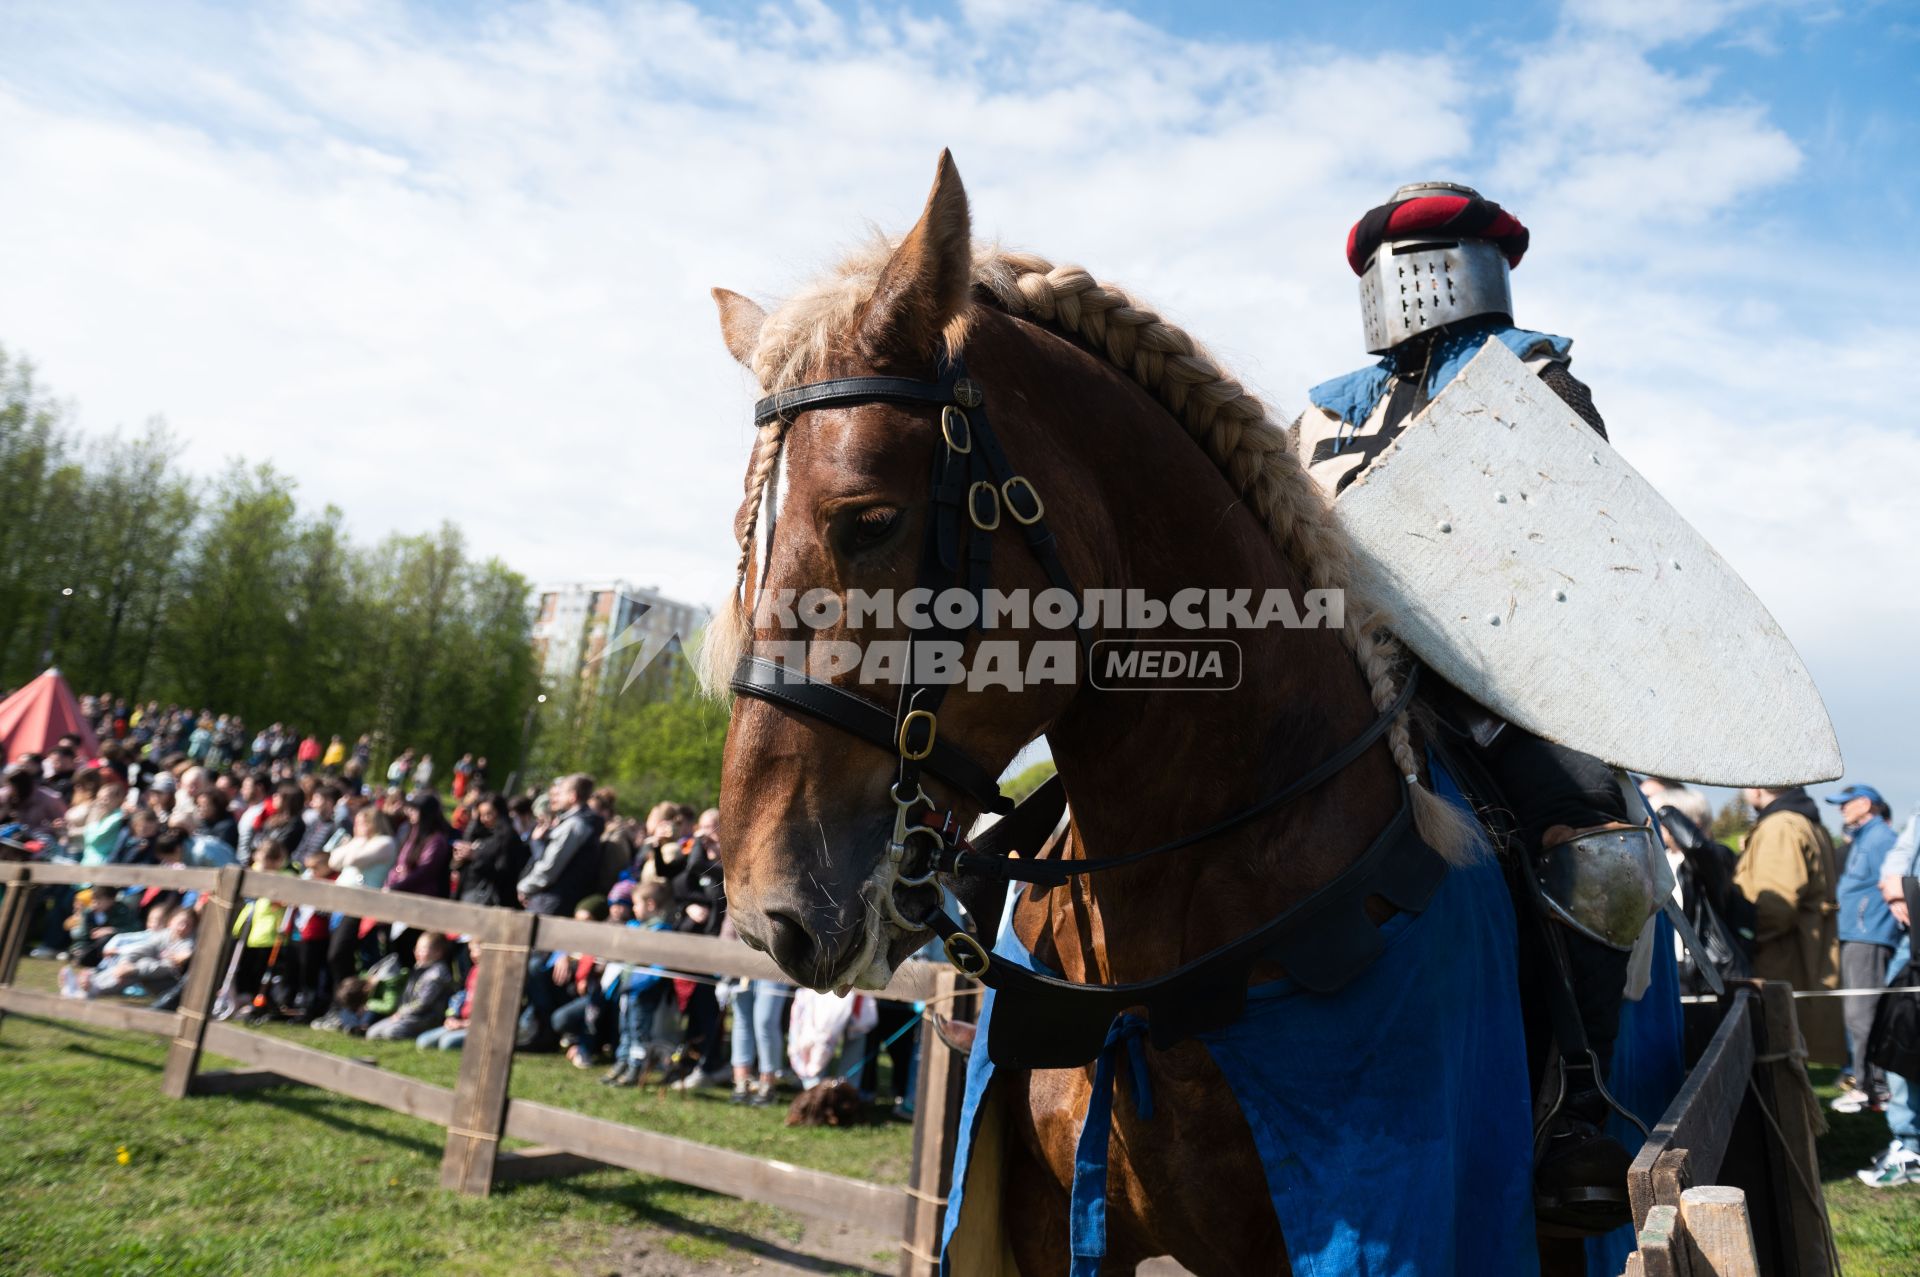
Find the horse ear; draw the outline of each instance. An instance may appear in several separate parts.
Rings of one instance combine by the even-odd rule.
[[[710,290],[718,309],[723,338],[729,351],[738,362],[749,368],[761,329],[767,317],[766,312],[756,303],[747,297],[723,288],[716,287]]]
[[[965,308],[971,276],[972,253],[967,195],[949,151],[943,150],[923,216],[892,253],[859,324],[858,339],[862,352],[879,362],[893,356],[916,360],[932,355],[947,324]]]

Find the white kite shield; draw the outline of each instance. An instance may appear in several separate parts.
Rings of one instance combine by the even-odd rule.
[[[1499,341],[1491,341],[1335,504],[1335,511],[1393,619],[1394,633],[1432,669],[1492,712],[1529,731],[1627,770],[1713,785],[1774,787],[1836,779],[1844,768],[1828,714],[1807,670],[1778,624],[1737,574],[1653,488]]]

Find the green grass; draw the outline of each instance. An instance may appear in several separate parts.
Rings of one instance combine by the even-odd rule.
[[[803,1222],[791,1214],[619,1170],[504,1187],[485,1200],[446,1194],[437,1187],[443,1132],[429,1123],[302,1086],[170,1103],[158,1094],[165,1043],[155,1038],[7,1016],[0,1044],[0,1273],[365,1274],[391,1272],[499,1274],[578,1273],[621,1227],[654,1226],[673,1230],[665,1248],[692,1261],[711,1262],[756,1239],[781,1247],[799,1241]],[[513,1094],[762,1156],[881,1182],[903,1182],[912,1133],[905,1123],[842,1130],[788,1129],[781,1108],[735,1108],[716,1092],[643,1096],[603,1087],[556,1056],[525,1056],[516,1060]],[[451,1086],[460,1056],[282,1026],[263,1030],[306,1045],[375,1060],[392,1071]],[[50,987],[53,964],[27,961],[20,969],[22,987]],[[207,1068],[230,1065],[209,1055]]]
[[[1869,1112],[1851,1115],[1828,1112],[1830,1131],[1820,1139],[1818,1149],[1823,1190],[1846,1277],[1916,1277],[1920,1272],[1920,1185],[1878,1190],[1861,1184],[1854,1174],[1889,1143],[1889,1130],[1884,1115]],[[1823,1106],[1836,1095],[1837,1069],[1816,1066],[1809,1070]]]
[[[437,1186],[443,1134],[434,1125],[310,1088],[295,1087],[169,1103],[158,1092],[164,1044],[155,1038],[7,1017],[0,1043],[0,1273],[360,1274],[402,1271],[519,1274],[583,1272],[616,1229],[649,1226],[671,1230],[663,1248],[693,1265],[741,1258],[740,1244],[792,1245],[801,1238],[802,1220],[782,1212],[614,1169],[561,1181],[508,1186],[484,1201],[443,1193]],[[732,1107],[718,1093],[659,1095],[604,1088],[554,1055],[517,1058],[512,1094],[740,1151],[879,1182],[903,1183],[912,1133],[904,1123],[833,1131],[786,1129],[781,1110]],[[1883,1116],[1830,1114],[1832,1130],[1820,1143],[1822,1179],[1845,1271],[1851,1277],[1913,1277],[1920,1272],[1920,1187],[1870,1190],[1852,1177],[1888,1140]],[[309,1046],[373,1060],[392,1071],[451,1087],[460,1056],[279,1026],[260,1029]],[[26,962],[19,977],[24,987],[51,988],[53,964]],[[1813,1073],[1823,1102],[1833,1096],[1833,1069]],[[875,1252],[871,1267],[890,1269],[892,1254]]]

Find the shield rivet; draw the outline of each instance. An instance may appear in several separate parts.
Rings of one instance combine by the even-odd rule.
[[[978,384],[969,378],[959,378],[954,385],[954,394],[957,401],[964,407],[977,407],[983,401],[983,394]]]
[[[1496,503],[1507,503],[1507,498],[1504,493],[1496,492],[1494,496]]]
[[[1565,602],[1567,598],[1566,592],[1562,589],[1556,589],[1553,593],[1554,600],[1558,602]]]
[[[1681,570],[1681,564],[1679,560],[1675,559],[1671,561],[1671,566],[1676,570]]]
[[[1452,529],[1451,523],[1446,521],[1442,521],[1437,524],[1437,530],[1442,533],[1449,533]]]
[[[1498,614],[1489,614],[1486,619],[1488,624],[1497,627],[1500,623],[1500,618]]]

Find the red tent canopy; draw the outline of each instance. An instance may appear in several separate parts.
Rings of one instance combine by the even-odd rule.
[[[97,756],[99,748],[97,736],[81,715],[78,702],[57,668],[51,668],[0,703],[0,756],[8,762],[28,752],[43,752],[56,744],[61,736],[72,733],[80,738],[82,759]]]

